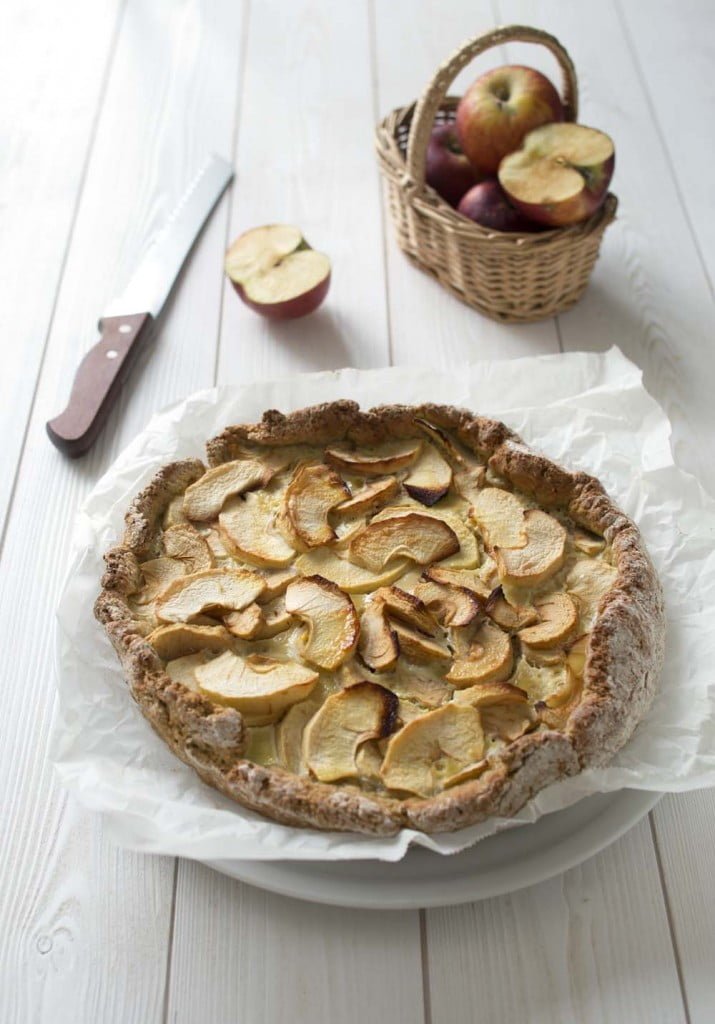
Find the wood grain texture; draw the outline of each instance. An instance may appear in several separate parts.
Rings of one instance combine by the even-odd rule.
[[[559,877],[517,893],[468,906],[427,911],[432,1024],[468,1024],[473,1021],[527,1021],[532,1024],[609,1024],[620,1021],[636,1024],[680,1024],[686,1020],[648,824],[646,820],[605,852]]]
[[[354,911],[319,906],[273,895],[236,883],[197,864],[181,863],[178,892],[168,1020],[175,1024],[191,1024],[202,1019],[220,1024],[289,1024],[312,1021],[333,1024],[362,1024],[366,1021],[390,1021],[396,1024],[423,1024],[419,930],[406,924],[417,916],[411,913]],[[208,951],[198,971],[196,958],[198,950]]]
[[[558,351],[558,336],[554,321],[523,325],[504,325],[482,317],[447,293],[437,282],[411,265],[396,245],[391,225],[387,222],[387,266],[393,363],[431,365],[443,368],[480,359],[512,357]],[[437,67],[466,39],[494,26],[492,7],[488,0],[414,4],[411,0],[375,0],[374,17],[377,104],[376,121],[396,107],[406,105],[420,95]],[[496,49],[461,74],[450,91],[458,95],[480,71],[504,60]]]
[[[341,5],[324,0],[297,0],[287,5],[280,0],[262,0],[251,8],[246,68],[236,156],[237,178],[231,212],[231,239],[249,228],[272,221],[299,224],[311,246],[326,252],[332,262],[331,288],[325,303],[313,316],[293,321],[269,322],[245,307],[228,284],[224,292],[218,379],[223,383],[245,381],[255,377],[348,366],[367,367],[389,362],[378,179],[372,148],[373,123],[367,9],[365,0]]]
[[[77,0],[70,20],[63,5],[31,0],[0,5],[0,66],[2,70],[2,95],[0,99],[0,166],[2,225],[0,236],[0,278],[4,299],[0,304],[0,335],[3,351],[0,420],[3,449],[0,458],[0,534],[4,524],[67,249],[120,10],[120,0]],[[84,33],[76,32],[77,23],[83,24]]]
[[[149,6],[137,0],[125,12],[69,254],[7,530],[1,571],[17,585],[0,591],[0,619],[4,643],[13,647],[12,687],[5,687],[2,733],[13,741],[0,744],[0,804],[4,812],[0,859],[0,890],[6,895],[0,944],[0,1019],[13,1023],[94,1021],[149,1024],[163,1019],[175,863],[169,858],[136,856],[105,842],[97,819],[77,809],[56,786],[46,758],[47,734],[52,712],[53,611],[63,574],[73,510],[108,462],[159,405],[213,379],[226,205],[218,210],[184,271],[184,282],[194,284],[177,294],[143,371],[134,375],[97,448],[82,462],[68,464],[44,437],[43,422],[61,406],[80,355],[92,338],[96,316],[211,150],[230,152],[238,93],[241,8],[233,3],[162,0]]]

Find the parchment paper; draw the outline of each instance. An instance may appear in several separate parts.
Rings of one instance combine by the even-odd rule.
[[[130,848],[204,859],[400,859],[413,842],[443,854],[457,852],[502,828],[532,821],[592,793],[628,787],[659,791],[681,791],[715,785],[715,553],[715,503],[693,478],[674,466],[669,443],[670,425],[664,413],[642,386],[640,371],[615,348],[604,354],[565,354],[455,367],[449,374],[409,368],[360,371],[349,369],[202,391],[156,415],[99,482],[78,515],[70,566],[58,610],[57,670],[59,699],[50,752],[62,781],[85,806],[104,813],[107,828],[117,841]],[[129,502],[165,461],[203,453],[203,441],[233,422],[254,422],[266,408],[292,409],[347,396],[367,407],[386,402],[443,401],[502,419],[530,443],[563,465],[594,473],[641,528],[665,587],[668,617],[667,654],[660,692],[650,714],[609,767],[557,783],[536,796],[515,820],[495,820],[445,836],[427,837],[407,829],[390,839],[293,829],[275,824],[234,804],[207,786],[171,754],[142,717],[123,682],[116,657],[91,612],[103,567],[101,555],[121,534],[123,514]]]

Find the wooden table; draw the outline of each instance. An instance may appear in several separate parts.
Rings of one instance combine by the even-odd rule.
[[[480,1022],[710,1022],[714,1019],[715,887],[713,872],[715,800],[711,791],[666,799],[622,840],[577,869],[518,894],[454,909],[382,914],[326,909],[265,894],[188,861],[126,853],[105,839],[101,819],[79,809],[57,785],[45,753],[53,710],[52,621],[75,509],[99,476],[154,410],[201,386],[350,365],[421,364],[444,368],[467,360],[618,346],[644,370],[646,384],[671,416],[676,457],[713,490],[715,191],[712,186],[715,22],[711,0],[602,0],[598,3],[512,0],[145,0],[8,0],[0,6],[2,146],[0,153],[0,328],[2,368],[0,510],[3,531],[0,618],[3,652],[0,871],[0,1018],[3,1022],[280,1024],[294,1021],[453,1024]],[[618,142],[615,188],[622,203],[586,297],[574,311],[541,324],[510,328],[481,319],[407,264],[388,231],[372,148],[372,128],[379,115],[417,95],[434,68],[461,40],[496,23],[527,22],[553,31],[566,43],[582,76],[582,121],[607,129]],[[132,378],[99,444],[85,460],[69,463],[46,441],[43,423],[64,405],[75,366],[93,337],[95,320],[208,152],[233,157],[238,178],[198,241],[150,354]],[[271,327],[245,309],[221,277],[226,242],[246,227],[274,220],[295,221],[334,261],[334,285],[325,309],[306,321]],[[538,50],[511,47],[495,58],[553,68]]]

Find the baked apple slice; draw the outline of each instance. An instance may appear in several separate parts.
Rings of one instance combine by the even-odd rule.
[[[450,702],[413,720],[394,735],[388,744],[381,770],[382,781],[389,789],[428,797],[441,790],[453,777],[482,760],[484,753],[484,740],[479,711],[472,707]]]
[[[535,586],[543,582],[559,571],[565,561],[567,534],[565,528],[552,516],[538,509],[529,509],[522,514],[527,541],[522,548],[494,548],[499,575],[501,582],[517,586]]]
[[[340,446],[329,447],[325,451],[325,460],[337,468],[358,476],[381,476],[393,473],[406,468],[414,461],[421,449],[421,442],[416,440],[386,442],[367,451]]]
[[[457,552],[460,546],[458,538],[453,529],[442,520],[426,515],[409,512],[403,515],[373,521],[349,543],[349,559],[375,573],[379,572],[395,558],[406,558],[421,565],[439,561]]]
[[[510,676],[513,666],[513,657],[512,644],[509,636],[489,622],[484,622],[475,633],[467,656],[457,658],[444,678],[460,689],[474,684],[505,680]]]
[[[525,507],[513,493],[496,487],[486,487],[476,495],[470,509],[470,518],[474,521],[490,548],[523,548],[526,543],[526,532],[524,520]]]
[[[297,468],[287,488],[284,499],[284,519],[299,546],[311,548],[325,545],[336,539],[336,534],[328,520],[329,511],[350,498],[350,490],[337,473],[323,464],[303,464]]]
[[[395,727],[398,711],[398,699],[393,693],[376,683],[362,682],[329,696],[305,729],[303,736],[303,758],[316,778],[325,783],[359,776],[356,760],[360,745],[369,740],[388,736]]]
[[[350,656],[357,646],[359,631],[359,620],[351,598],[330,581],[318,575],[295,580],[287,588],[285,598],[285,609],[307,624],[307,630],[301,642],[301,656],[312,664],[327,670],[334,670]]]
[[[221,651],[230,648],[232,641],[230,633],[222,626],[203,626],[185,623],[177,623],[158,627],[145,638],[153,646],[160,658],[166,661],[174,660],[201,650]]]
[[[317,548],[300,555],[295,564],[298,571],[304,576],[319,575],[336,584],[346,593],[361,594],[372,592],[382,586],[390,584],[404,574],[410,563],[405,559],[401,559],[378,573],[374,573],[339,556],[329,548]]]
[[[385,612],[384,602],[376,598],[363,610],[360,620],[360,632],[358,648],[359,656],[367,667],[374,672],[378,673],[391,671],[396,665],[400,651],[397,637]]]
[[[334,507],[331,512],[336,519],[343,520],[374,512],[383,506],[398,493],[400,485],[396,477],[389,476],[384,479],[372,481],[352,494],[350,498]]]
[[[295,555],[295,550],[275,527],[273,510],[263,494],[254,492],[231,498],[227,501],[219,515],[219,528],[229,550],[242,560],[260,567],[283,568],[290,564]]]
[[[439,583],[423,575],[422,580],[415,586],[414,596],[421,600],[443,627],[460,627],[467,626],[475,620],[482,610],[482,605],[476,594],[465,587]]]
[[[250,655],[245,659],[228,651],[194,670],[201,692],[207,697],[217,703],[235,708],[241,712],[249,725],[264,725],[275,721],[290,706],[308,697],[319,678],[318,673],[298,663],[280,661],[260,655]]]
[[[197,521],[208,521],[217,517],[228,498],[267,484],[279,469],[283,468],[280,459],[276,460],[275,456],[271,461],[260,459],[241,459],[219,465],[210,469],[194,483],[187,488],[184,495],[183,512],[189,519]]]
[[[162,538],[165,552],[170,557],[178,560],[183,564],[185,572],[189,574],[215,567],[215,559],[212,551],[208,543],[194,527],[187,523],[172,526],[164,530]]]
[[[225,271],[238,295],[251,309],[271,319],[294,319],[309,314],[318,308],[327,295],[330,283],[331,269],[328,257],[310,247],[297,227],[279,224],[272,224],[248,230],[233,243],[226,254]]]
[[[578,611],[574,602],[567,594],[556,593],[535,602],[534,606],[539,616],[539,621],[535,624],[520,630],[518,635],[522,642],[535,649],[550,648],[566,641],[575,631],[578,621]]]
[[[259,574],[248,570],[223,568],[206,570],[174,580],[162,593],[156,601],[155,610],[158,620],[165,622],[189,622],[202,613],[217,612],[221,614],[241,610],[258,598],[265,588],[265,580]]]

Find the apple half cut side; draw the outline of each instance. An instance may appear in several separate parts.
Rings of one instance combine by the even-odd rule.
[[[225,259],[225,272],[244,303],[263,316],[280,320],[293,319],[307,315],[317,309],[326,297],[330,285],[331,267],[328,257],[310,247],[299,229],[290,225],[273,224],[253,229],[238,237],[228,250]]]
[[[585,220],[597,211],[605,199],[615,164],[614,144],[608,135],[595,129],[571,123],[553,123],[535,129],[526,136],[520,149],[504,158],[499,166],[498,179],[512,204],[531,220],[552,227],[567,226]]]

